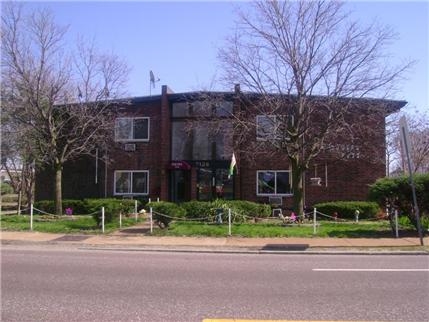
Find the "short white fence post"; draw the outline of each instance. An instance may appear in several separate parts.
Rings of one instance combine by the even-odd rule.
[[[398,211],[399,210],[395,209],[395,230],[396,238],[399,238],[399,234],[398,231],[399,227],[398,220]]]
[[[101,208],[102,222],[102,233],[106,232],[105,231],[105,208],[103,207]]]
[[[150,232],[152,235],[153,231],[153,214],[152,207],[150,207]]]
[[[122,210],[119,214],[119,225],[121,229],[122,227]]]
[[[229,225],[228,231],[228,235],[231,236],[231,210],[229,207],[228,212],[228,227]]]
[[[19,190],[18,201],[18,206],[17,213],[19,217],[21,214],[22,197],[22,192],[20,191]]]
[[[313,234],[316,234],[316,226],[317,214],[317,210],[318,209],[314,208],[313,215]]]
[[[135,200],[134,210],[135,216],[135,221],[137,222],[138,221],[138,217],[137,204],[137,200]]]
[[[33,205],[31,202],[30,209],[30,230],[33,231],[33,215],[34,209],[33,210]]]

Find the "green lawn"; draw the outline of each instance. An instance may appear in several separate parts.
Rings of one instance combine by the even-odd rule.
[[[71,218],[68,216],[55,217],[57,216],[49,216],[35,215],[33,219],[33,231],[53,233],[72,233],[95,234],[101,233],[101,229],[97,227],[95,220],[90,216],[82,216],[76,215]],[[19,216],[15,215],[2,215],[0,219],[2,230],[17,231],[26,231],[30,230],[30,215],[24,215]],[[119,229],[119,221],[116,222],[105,224],[105,232],[109,233]],[[134,225],[136,222],[134,218],[122,218],[122,227],[126,227]],[[142,219],[138,219],[138,222],[142,222]]]
[[[299,225],[295,224],[286,226],[282,225],[280,221],[233,224],[231,231],[233,236],[252,237],[337,237],[350,238],[367,237],[371,238],[386,237],[393,237],[392,232],[388,221],[361,221],[358,223],[338,223],[327,221],[319,221],[316,235],[313,234],[313,227],[311,224]],[[90,216],[73,216],[73,218],[66,216],[58,217],[54,216],[34,215],[33,230],[41,232],[58,233],[101,234],[101,229],[97,227],[94,219]],[[153,235],[158,236],[200,236],[223,237],[228,236],[228,225],[224,224],[187,222],[172,222],[168,229],[159,229],[155,224]],[[24,231],[30,231],[30,215],[1,215],[1,230]],[[411,226],[401,226],[401,236],[417,236],[417,234]],[[106,224],[105,229],[105,233],[110,233],[120,228],[118,220],[112,223]],[[122,223],[122,227],[129,227],[135,225],[135,220],[132,216],[131,218],[123,218]],[[139,223],[144,222],[139,217]],[[148,231],[147,235],[151,235]]]
[[[284,226],[279,223],[253,223],[233,224],[231,230],[232,236],[253,237],[311,237],[315,236],[322,237],[337,237],[350,238],[367,237],[371,238],[382,237],[392,237],[392,232],[388,221],[362,221],[358,223],[347,223],[323,222],[318,226],[316,235],[313,234],[313,227],[311,224],[305,225],[294,225]],[[160,236],[203,236],[222,237],[228,235],[228,224],[219,225],[211,223],[177,222],[173,222],[168,229],[160,230],[161,229],[154,230],[154,234]],[[403,227],[401,233],[414,234],[412,227]]]

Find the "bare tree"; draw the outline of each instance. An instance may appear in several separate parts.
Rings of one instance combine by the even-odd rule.
[[[399,125],[399,119],[402,115],[406,116],[409,129],[411,149],[410,154],[412,161],[414,173],[429,173],[429,115],[426,113],[420,113],[416,112],[412,114],[408,113],[397,113],[390,118],[387,133],[387,138],[388,156],[390,156],[390,161],[388,164],[392,171],[392,175],[401,174],[408,171],[407,161],[406,161],[401,144]]]
[[[113,54],[106,55],[97,53],[94,45],[88,45],[82,41],[77,42],[76,52],[67,52],[65,41],[67,28],[57,25],[51,13],[44,9],[25,15],[23,7],[12,3],[8,3],[3,6],[2,17],[2,87],[2,105],[5,114],[19,126],[17,141],[25,142],[26,146],[31,147],[32,155],[37,164],[52,167],[55,171],[55,192],[56,214],[62,214],[62,172],[65,162],[93,152],[100,143],[105,141],[112,126],[112,103],[116,97],[123,95],[122,91],[128,75],[128,66]]]
[[[331,153],[336,146],[328,143],[339,137],[350,142],[358,142],[366,133],[359,125],[359,120],[351,120],[351,110],[361,109],[363,119],[375,113],[384,114],[385,103],[381,100],[362,100],[360,98],[374,96],[385,99],[394,89],[396,82],[411,64],[407,62],[400,66],[389,65],[386,47],[395,35],[390,29],[373,24],[367,27],[361,27],[358,22],[352,21],[340,2],[322,1],[259,1],[253,3],[250,12],[239,11],[236,33],[227,39],[226,45],[219,50],[219,58],[224,68],[224,81],[230,86],[238,82],[244,90],[258,93],[258,99],[249,99],[248,95],[241,96],[249,107],[237,114],[236,118],[238,133],[247,143],[241,152],[256,155],[256,151],[263,151],[267,155],[267,147],[271,147],[274,152],[287,156],[292,170],[292,182],[294,208],[301,215],[303,211],[303,176],[311,161],[324,153]],[[256,122],[256,115],[263,115],[264,124]],[[255,138],[255,132],[260,140],[248,140],[249,136]],[[371,126],[382,126],[373,122]]]
[[[28,145],[28,141],[18,139],[23,135],[20,126],[11,118],[3,112],[2,117],[1,138],[2,136],[1,147],[1,166],[8,174],[10,181],[15,193],[18,193],[18,203],[20,207],[23,203],[23,196],[25,196],[24,200],[27,208],[28,208],[33,199],[33,192],[35,176],[34,167],[34,156],[32,146]]]

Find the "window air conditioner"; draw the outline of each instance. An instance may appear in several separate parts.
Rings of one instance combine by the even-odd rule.
[[[310,182],[312,186],[321,186],[321,178],[319,177],[313,177],[315,178],[310,178]]]
[[[125,144],[124,146],[124,150],[128,152],[135,151],[136,149],[136,145],[134,144]]]

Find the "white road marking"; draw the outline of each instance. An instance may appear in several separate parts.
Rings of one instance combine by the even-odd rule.
[[[393,268],[384,268],[380,269],[372,268],[364,269],[366,268],[349,268],[351,269],[345,268],[315,268],[311,270],[314,271],[331,272],[429,272],[429,268],[425,269],[417,269],[409,268],[405,269]]]

